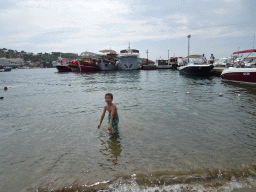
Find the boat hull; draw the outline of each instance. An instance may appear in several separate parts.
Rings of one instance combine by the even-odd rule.
[[[156,65],[156,68],[159,69],[171,69],[173,67],[170,65]]]
[[[118,68],[122,70],[135,70],[140,69],[141,66],[140,65],[139,58],[137,57],[128,56],[126,57],[121,57],[119,60],[118,64]]]
[[[80,67],[80,71],[83,72],[99,71],[100,69],[100,68],[96,66],[92,66],[86,65],[85,66],[81,65]]]
[[[214,66],[212,65],[185,65],[187,66],[183,66],[179,68],[180,74],[185,75],[198,75],[203,76],[210,75],[211,71],[212,70]]]
[[[69,66],[61,65],[57,65],[56,67],[58,70],[58,72],[71,72],[72,71],[70,67]]]
[[[80,72],[80,69],[78,65],[69,65],[69,67],[70,67],[72,72]]]
[[[11,68],[3,68],[5,69],[0,69],[0,72],[7,72],[11,71]]]
[[[238,82],[251,83],[255,84],[256,82],[256,68],[236,68],[230,67],[230,68],[223,70],[222,75],[221,73],[221,78],[224,80]]]
[[[118,68],[119,67],[114,64],[110,62],[109,63],[102,61],[102,62],[98,64],[98,65],[100,69],[101,70],[106,71],[117,70]]]

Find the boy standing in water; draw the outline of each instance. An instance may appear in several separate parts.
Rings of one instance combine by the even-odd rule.
[[[117,112],[117,108],[115,104],[112,103],[113,99],[113,95],[111,93],[107,93],[105,96],[105,101],[107,104],[104,108],[100,121],[100,125],[99,123],[98,128],[99,129],[104,118],[106,111],[110,112],[109,113],[108,118],[109,127],[108,125],[108,130],[110,133],[113,129],[113,131],[117,131],[119,121],[119,117]]]

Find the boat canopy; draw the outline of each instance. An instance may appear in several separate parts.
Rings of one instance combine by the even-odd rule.
[[[232,53],[234,54],[247,53],[249,53],[256,52],[256,49],[248,49],[250,50],[245,50]]]
[[[133,49],[132,48],[132,52],[135,53],[139,53],[139,50]]]
[[[185,58],[200,58],[202,56],[200,55],[190,55]]]
[[[101,50],[98,52],[105,53],[110,53],[108,52],[112,53],[116,53],[116,51],[112,50]]]
[[[124,49],[126,50],[121,50],[120,53],[139,53],[139,50],[133,49]]]

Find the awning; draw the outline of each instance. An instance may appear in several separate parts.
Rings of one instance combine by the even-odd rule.
[[[99,52],[103,53],[107,53],[111,52],[112,53],[116,53],[116,51],[112,50],[100,50]]]
[[[248,49],[250,50],[245,50],[232,53],[234,54],[247,53],[249,53],[256,52],[256,49]]]
[[[202,56],[200,55],[190,55],[185,58],[200,58]]]

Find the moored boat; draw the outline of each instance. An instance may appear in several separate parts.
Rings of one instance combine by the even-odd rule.
[[[85,57],[81,59],[79,67],[80,68],[80,72],[88,72],[95,71],[99,71],[100,69],[97,65],[97,60],[93,58],[89,57]]]
[[[12,68],[7,66],[0,65],[0,72],[6,72],[11,71]]]
[[[240,82],[251,83],[256,83],[256,68],[242,68],[230,67],[227,69],[223,70],[222,75],[221,73],[221,78],[224,80]]]
[[[211,71],[212,70],[214,66],[209,64],[193,64],[189,63],[188,65],[184,66],[182,66],[179,68],[180,74],[189,75],[199,75],[203,76],[210,75]]]
[[[66,65],[56,65],[56,67],[58,70],[58,72],[71,72],[72,71],[70,67]]]
[[[214,67],[212,64],[208,64],[202,61],[201,56],[202,55],[192,55],[185,58],[189,58],[193,61],[189,62],[187,65],[179,67],[179,71],[181,75],[196,75],[205,76],[210,75],[211,71]]]
[[[71,69],[72,72],[80,72],[80,69],[77,61],[76,61],[72,62],[72,63],[68,65]]]
[[[70,67],[68,65],[69,59],[65,59],[61,57],[61,54],[59,58],[58,56],[58,60],[56,65],[54,66],[57,68],[58,72],[70,72],[72,71]]]
[[[120,53],[119,57],[118,64],[119,69],[124,70],[136,70],[141,68],[139,56],[139,50],[134,49],[130,49],[130,45],[128,49],[121,50]]]
[[[226,58],[221,58],[213,63],[214,67],[222,67],[227,68],[232,66],[233,65],[232,62],[232,58],[230,57],[224,57]]]
[[[104,55],[103,55],[98,58],[98,65],[100,69],[101,70],[106,71],[113,70],[117,70],[118,68],[117,61],[118,61],[116,52],[112,50],[102,50],[99,52],[106,53],[108,54]]]
[[[255,84],[256,82],[256,68],[251,68],[238,66],[236,67],[229,67],[228,69],[224,69],[221,75],[221,78],[224,80],[238,82],[248,83],[252,83]],[[249,49],[251,50],[247,50],[235,52],[233,54],[247,53],[251,54],[252,52],[256,52],[256,49]]]
[[[171,65],[171,69],[177,69],[179,65],[179,59],[180,61],[184,58],[182,57],[172,57],[170,58],[169,59],[169,65]]]
[[[171,69],[172,67],[172,65],[169,65],[169,64],[168,60],[158,59],[160,60],[156,60],[155,64],[157,69]]]

